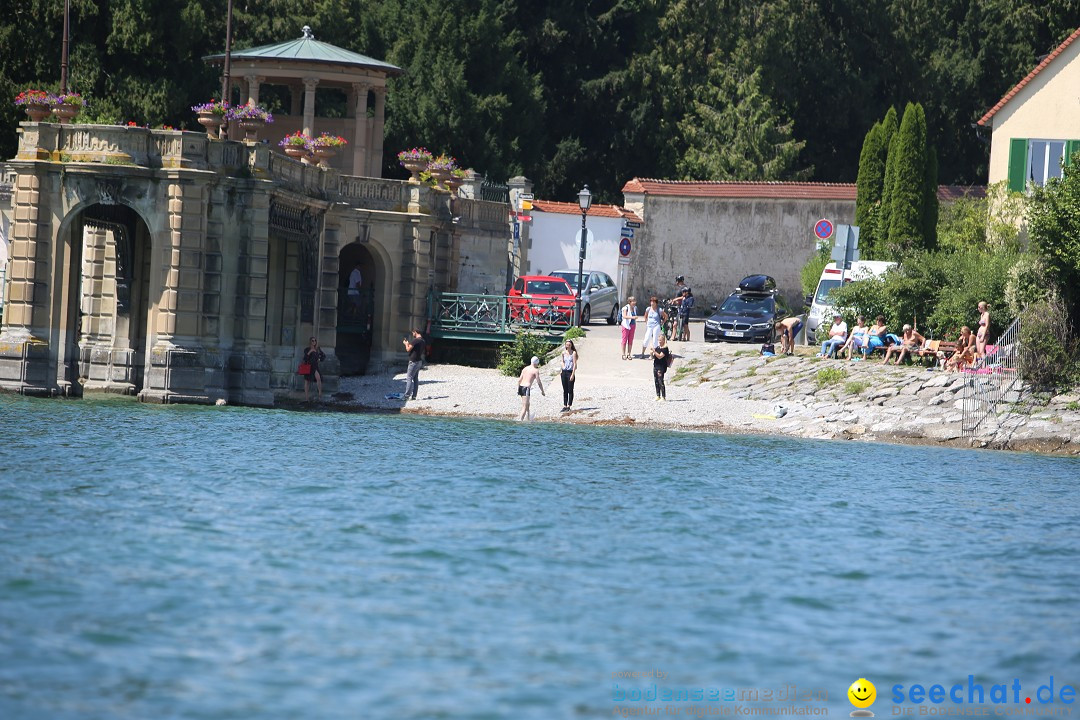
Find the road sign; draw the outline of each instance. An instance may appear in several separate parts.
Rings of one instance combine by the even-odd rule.
[[[851,269],[851,263],[859,260],[858,242],[859,234],[859,226],[841,225],[835,226],[835,238],[831,255],[838,268],[845,270]]]
[[[534,199],[534,193],[521,193],[517,196],[522,200],[530,200],[530,201]]]
[[[821,219],[815,224],[814,231],[816,236],[820,239],[825,240],[832,236],[834,232],[834,226],[831,220],[825,219]]]
[[[641,223],[639,222],[626,220],[625,222],[625,226],[631,228],[641,228]]]
[[[627,227],[621,228],[621,236],[627,238],[634,238],[634,230]]]
[[[630,255],[632,248],[632,244],[629,238],[624,237],[621,241],[619,247],[619,252],[622,257],[627,257]]]

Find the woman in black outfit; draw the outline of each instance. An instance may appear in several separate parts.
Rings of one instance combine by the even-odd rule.
[[[321,380],[321,375],[319,371],[319,363],[325,359],[325,355],[321,349],[316,337],[310,337],[309,345],[304,351],[303,358],[303,362],[309,364],[310,368],[310,372],[305,376],[304,390],[305,388],[305,401],[310,401],[309,391],[310,383],[313,379],[317,383],[318,398],[321,402],[322,389]]]
[[[658,341],[658,346],[652,351],[654,380],[657,401],[666,401],[666,396],[665,375],[670,363],[671,355],[671,351],[667,344],[667,339],[665,335],[661,334]]]
[[[563,403],[562,412],[570,412],[574,398],[574,385],[576,377],[576,372],[578,360],[578,353],[572,340],[566,340],[562,354],[562,365],[561,378],[563,390]]]

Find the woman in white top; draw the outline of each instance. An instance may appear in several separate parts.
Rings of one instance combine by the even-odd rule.
[[[563,403],[562,412],[570,412],[574,397],[574,385],[578,360],[578,353],[572,340],[566,340],[562,354],[562,365],[561,378],[563,390]]]
[[[621,341],[622,359],[627,360],[631,359],[636,320],[636,299],[632,296],[628,298],[628,303],[621,309]]]
[[[655,295],[650,298],[650,306],[645,310],[646,326],[646,330],[643,339],[641,357],[646,358],[650,357],[651,351],[656,345],[661,332],[662,323],[665,319],[665,313],[659,309],[658,299]]]

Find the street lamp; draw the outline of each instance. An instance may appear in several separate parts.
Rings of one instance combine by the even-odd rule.
[[[579,256],[579,268],[577,288],[576,309],[576,325],[581,326],[581,308],[583,289],[583,265],[587,249],[586,242],[587,238],[586,223],[586,219],[588,211],[591,205],[591,194],[586,184],[578,194],[579,207],[580,207],[582,214],[581,234]]]

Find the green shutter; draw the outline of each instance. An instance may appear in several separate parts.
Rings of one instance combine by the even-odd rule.
[[[1080,151],[1080,140],[1070,140],[1066,141],[1065,152],[1065,165],[1070,167],[1072,157],[1076,152]]]
[[[1021,138],[1011,138],[1008,171],[1008,186],[1011,191],[1022,192],[1026,189],[1028,153],[1028,140]]]

